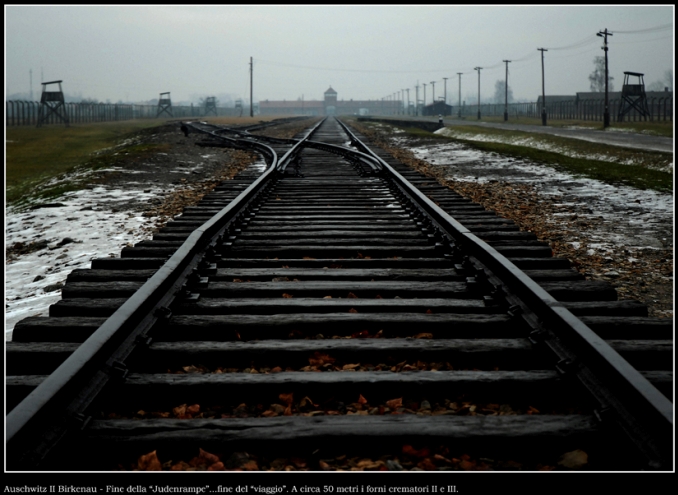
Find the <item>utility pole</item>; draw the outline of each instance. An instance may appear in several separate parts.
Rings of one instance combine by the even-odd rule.
[[[410,108],[410,95],[409,93],[410,89],[408,88],[406,89],[407,93],[407,110],[406,112],[409,116]]]
[[[419,114],[419,84],[417,80],[417,85],[415,86],[416,90],[415,110],[415,115],[418,116]]]
[[[607,35],[612,36],[614,33],[608,32],[606,28],[604,31],[596,33],[598,37],[604,37],[604,44],[602,48],[605,53],[605,92],[604,115],[604,128],[609,127],[610,123],[609,107],[608,92],[608,56]]]
[[[250,59],[250,117],[253,117],[253,60],[251,56]]]
[[[504,117],[504,121],[508,121],[508,101],[507,97],[508,93],[508,64],[512,61],[508,60],[503,60],[506,64],[505,88],[505,106]]]
[[[30,86],[30,101],[33,101],[33,97],[32,82],[32,70],[31,68],[29,72]]]
[[[432,88],[432,102],[434,106],[435,104],[435,82],[433,81],[431,82]]]
[[[481,119],[480,102],[480,71],[483,67],[476,67],[473,69],[478,71],[478,111],[477,116],[479,121]]]
[[[459,91],[458,110],[458,117],[461,118],[461,77],[462,73],[457,73],[459,77]]]
[[[541,115],[542,119],[542,125],[546,126],[547,124],[546,106],[545,97],[544,69],[544,52],[549,50],[541,48],[538,48],[538,51],[541,51],[542,71],[542,111]]]
[[[422,109],[422,116],[425,109],[426,103],[426,85],[425,83],[421,83],[423,84],[423,105],[424,109]]]
[[[444,101],[445,105],[448,105],[447,104],[447,99],[446,86],[446,82],[448,78],[443,78],[444,82]],[[446,111],[446,106],[445,107],[445,113]]]

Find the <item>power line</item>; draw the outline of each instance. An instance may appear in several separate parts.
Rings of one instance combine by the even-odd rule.
[[[656,31],[661,31],[673,28],[673,24],[667,24],[654,27],[637,30],[627,31],[613,30],[612,32],[615,34],[633,34],[649,32]]]
[[[364,69],[345,69],[321,67],[304,66],[300,65],[279,63],[279,62],[268,61],[259,59],[258,62],[270,65],[282,66],[286,67],[299,68],[314,70],[320,70],[340,72],[350,72],[373,73],[424,73],[441,72],[443,71],[439,68],[432,70],[386,70]]]
[[[596,41],[596,35],[591,35],[571,45],[564,46],[560,47],[556,47],[548,48],[549,51],[567,50],[576,48]]]
[[[621,44],[640,43],[648,42],[666,39],[671,38],[673,38],[673,34],[669,36],[665,36],[657,38],[648,39],[622,42],[615,42],[615,45]]]

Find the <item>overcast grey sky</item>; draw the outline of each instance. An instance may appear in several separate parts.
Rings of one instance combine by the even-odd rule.
[[[141,101],[156,98],[160,92],[170,91],[173,102],[223,93],[249,100],[249,58],[254,57],[254,101],[265,99],[320,99],[331,84],[340,99],[379,99],[409,87],[412,102],[417,81],[427,84],[427,102],[431,102],[431,81],[435,81],[435,96],[442,96],[446,76],[448,101],[457,104],[460,71],[463,99],[477,99],[478,74],[474,67],[481,66],[481,97],[492,97],[496,80],[505,78],[505,59],[509,59],[509,85],[515,97],[534,101],[541,92],[541,60],[538,48],[544,48],[546,94],[570,94],[589,90],[588,75],[593,71],[593,57],[603,55],[602,40],[595,34],[606,28],[615,34],[609,38],[609,67],[615,89],[621,89],[624,70],[645,73],[646,84],[661,79],[667,69],[673,69],[674,6],[666,6],[316,6],[227,6],[5,6],[6,42],[6,95],[29,91],[29,69],[33,70],[33,99],[39,99],[41,70],[45,81],[64,79],[64,92],[105,100]]]

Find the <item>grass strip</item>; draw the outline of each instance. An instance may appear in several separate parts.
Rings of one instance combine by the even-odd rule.
[[[632,122],[611,122],[609,127],[605,129],[601,121],[591,121],[571,119],[548,119],[547,126],[564,128],[569,127],[576,127],[585,128],[593,130],[604,130],[607,132],[627,132],[666,137],[673,137],[673,126],[671,121],[662,121],[646,122],[642,121]],[[504,124],[542,125],[541,118],[516,117],[509,115],[509,120],[505,122],[502,117],[496,117],[492,116],[488,117],[483,116],[482,121],[486,122]]]
[[[476,150],[499,153],[506,156],[528,160],[550,166],[558,170],[616,185],[622,184],[641,189],[648,189],[664,192],[673,191],[673,178],[671,173],[650,169],[647,165],[661,166],[672,162],[672,155],[666,153],[632,150],[554,136],[543,137],[520,131],[508,131],[493,129],[480,129],[470,126],[462,126],[453,128],[454,137],[436,134],[417,128],[403,128],[408,135],[415,138],[458,142]],[[566,155],[559,152],[543,150],[529,146],[489,141],[479,141],[463,138],[464,133],[475,135],[481,134],[502,139],[529,139],[536,142],[554,146],[574,155],[605,156],[618,161],[607,161]],[[626,164],[632,162],[643,164]]]
[[[6,132],[6,159],[5,163],[6,183],[6,204],[20,205],[34,199],[47,199],[57,197],[66,192],[82,188],[85,182],[76,180],[58,182],[45,188],[46,183],[76,169],[93,170],[109,166],[114,162],[114,154],[124,153],[131,154],[142,154],[160,151],[163,145],[143,144],[135,144],[131,139],[137,132],[162,125],[165,120],[145,120],[71,125],[70,127],[61,126],[29,127],[7,127]],[[125,145],[115,147],[127,139],[131,140]]]

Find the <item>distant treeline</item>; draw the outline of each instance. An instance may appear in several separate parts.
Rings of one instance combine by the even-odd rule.
[[[58,110],[61,114],[65,113],[70,123],[83,123],[117,121],[124,120],[154,118],[158,117],[158,105],[119,104],[99,103],[66,103]],[[6,101],[6,125],[37,125],[39,113],[40,102],[32,101],[14,101]],[[205,107],[191,105],[189,106],[171,106],[171,115],[166,111],[162,112],[159,118],[175,118],[180,119],[205,117]],[[240,116],[243,111],[239,108],[230,108],[216,107],[216,116]],[[48,112],[47,124],[59,124],[64,123],[56,114]],[[214,116],[214,112],[210,111],[209,115]]]

